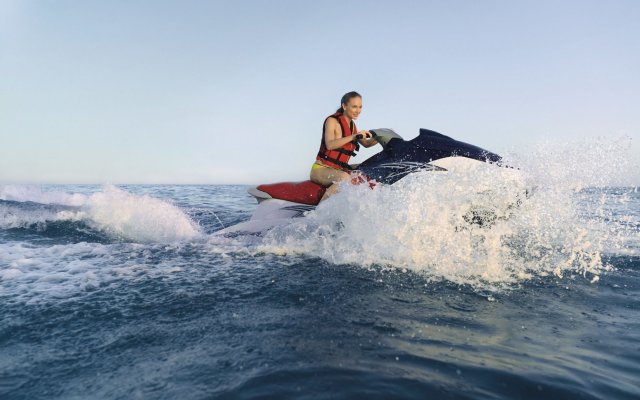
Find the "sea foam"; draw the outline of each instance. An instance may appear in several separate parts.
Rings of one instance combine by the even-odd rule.
[[[0,204],[0,228],[21,228],[35,226],[45,230],[47,222],[72,221],[82,221],[93,229],[103,232],[115,239],[138,242],[165,242],[192,239],[201,236],[201,229],[180,208],[165,201],[146,195],[135,195],[111,185],[105,186],[102,191],[87,195],[79,193],[68,193],[60,191],[43,191],[40,187],[10,185],[12,186],[0,186],[0,200],[43,205],[57,205],[65,207],[15,207],[5,204]]]

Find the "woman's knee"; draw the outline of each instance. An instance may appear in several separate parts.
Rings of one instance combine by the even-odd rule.
[[[346,172],[337,170],[333,170],[332,173],[331,179],[333,183],[335,183],[346,180],[350,178],[350,174]]]

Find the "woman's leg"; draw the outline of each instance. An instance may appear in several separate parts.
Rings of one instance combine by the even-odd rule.
[[[320,167],[318,168],[313,168],[311,172],[310,179],[315,182],[327,187],[327,189],[321,200],[325,200],[329,197],[337,192],[338,188],[337,183],[343,180],[350,179],[350,174],[346,172],[331,168],[327,167]]]

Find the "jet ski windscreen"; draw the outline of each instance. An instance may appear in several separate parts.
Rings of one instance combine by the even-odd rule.
[[[456,140],[440,133],[426,129],[420,129],[419,136],[409,141],[398,138],[391,138],[386,144],[381,152],[369,158],[359,165],[358,169],[369,177],[381,182],[389,184],[393,183],[410,173],[420,170],[442,170],[444,169],[428,164],[429,162],[447,157],[460,156],[487,162],[496,163],[501,163],[501,156],[476,146]]]

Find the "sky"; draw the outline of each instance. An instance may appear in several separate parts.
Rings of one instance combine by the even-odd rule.
[[[0,184],[65,183],[156,183],[249,184],[306,179],[319,146],[324,118],[336,109],[343,94],[354,89],[363,95],[363,112],[357,122],[360,129],[389,127],[407,139],[415,137],[422,126],[493,151],[525,152],[543,140],[574,141],[584,137],[631,138],[630,157],[640,161],[640,0],[485,1],[340,1],[264,0],[256,1],[66,0],[48,1],[0,0]],[[640,173],[632,171],[625,180],[639,185]],[[355,163],[379,150],[379,146],[361,152]]]

